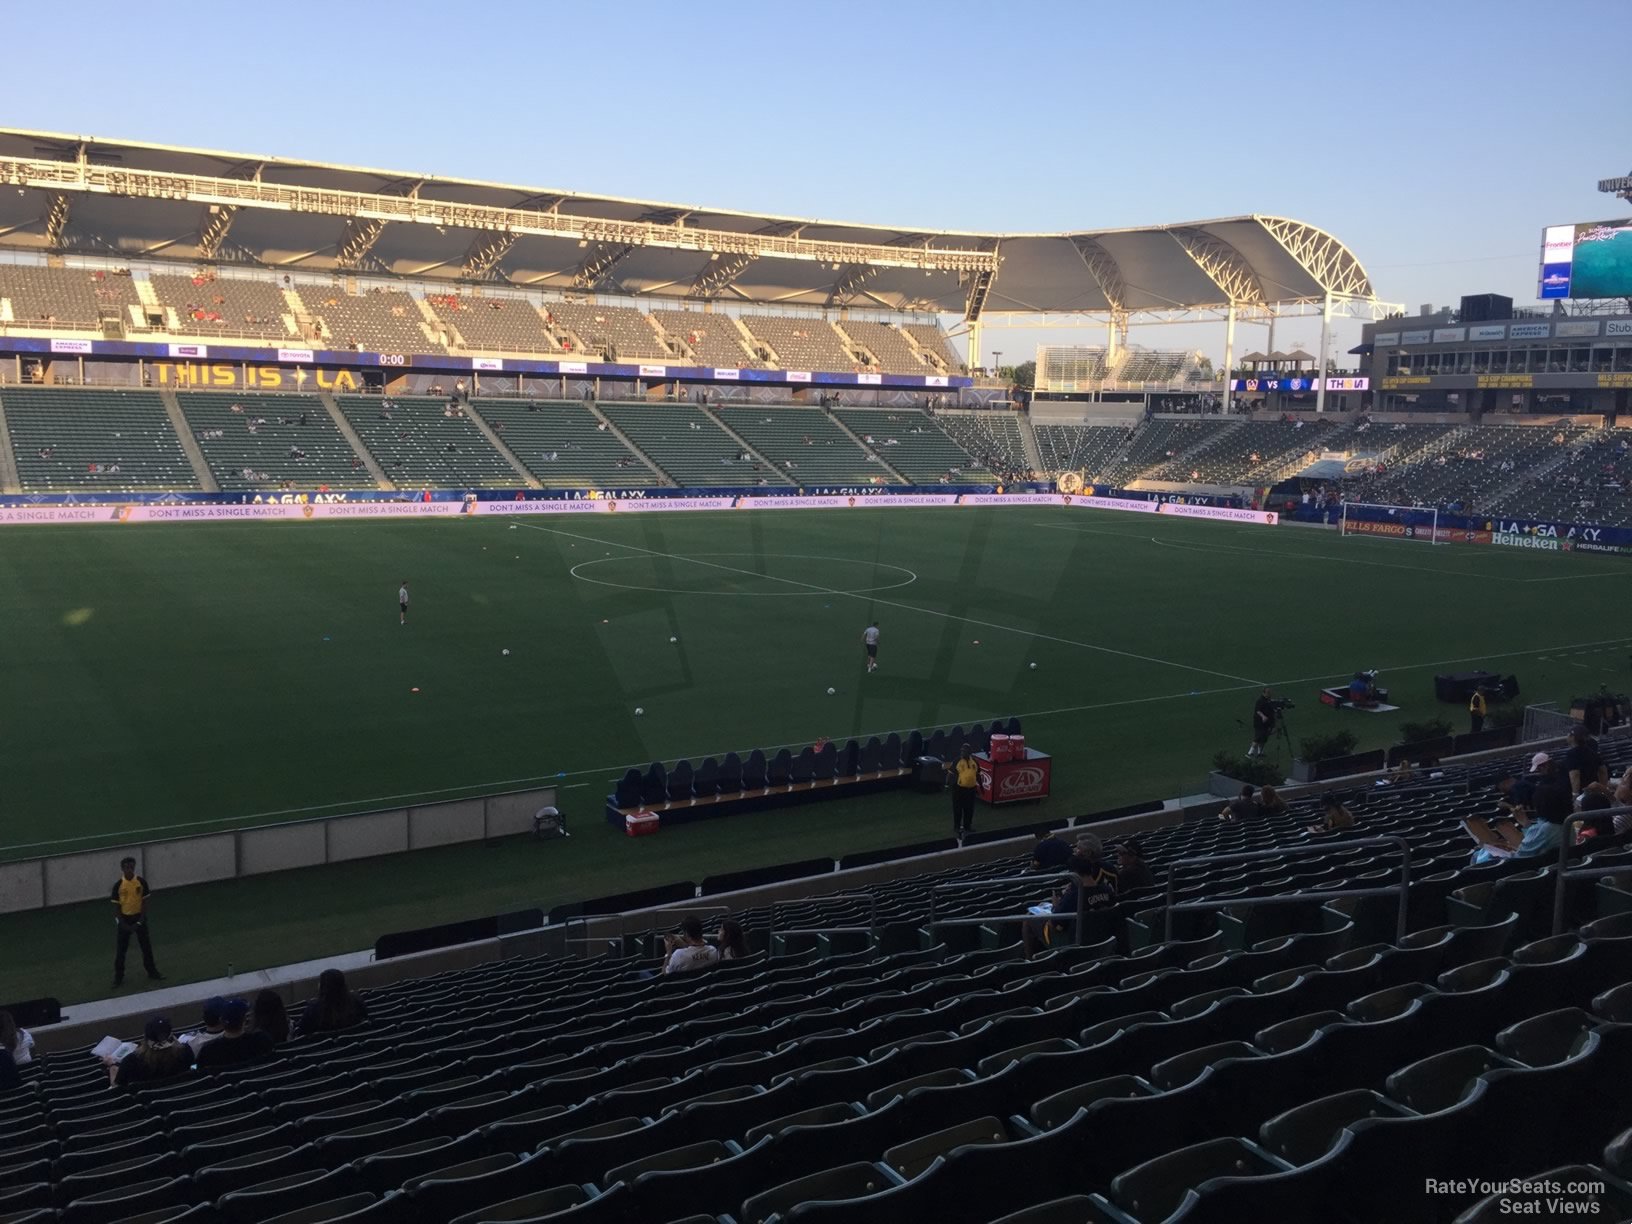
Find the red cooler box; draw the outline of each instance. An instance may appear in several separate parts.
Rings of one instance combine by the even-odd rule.
[[[1005,734],[995,733],[990,736],[990,742],[989,757],[994,762],[1004,762],[1011,759],[1010,737]]]
[[[656,834],[660,827],[660,819],[658,813],[648,812],[637,812],[625,814],[625,830],[627,836],[634,837]]]
[[[980,797],[990,805],[995,806],[1034,801],[1049,797],[1051,782],[1051,759],[1047,754],[1023,748],[1012,760],[996,761],[990,753],[975,754],[975,759],[978,764]]]

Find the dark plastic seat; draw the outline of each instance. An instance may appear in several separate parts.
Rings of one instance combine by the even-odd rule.
[[[363,1210],[371,1207],[378,1201],[375,1195],[364,1191],[298,1208],[267,1220],[263,1224],[330,1224],[337,1221],[356,1219]]]
[[[107,1190],[70,1201],[60,1214],[65,1224],[109,1224],[146,1211],[185,1204],[184,1196],[191,1187],[187,1177],[162,1177]]]
[[[767,766],[765,785],[771,789],[788,787],[792,779],[793,757],[788,748],[781,748],[771,757]]]
[[[1555,1064],[1564,1061],[1580,1047],[1583,1036],[1599,1024],[1598,1018],[1579,1008],[1564,1008],[1531,1017],[1509,1026],[1496,1034],[1495,1047],[1498,1052],[1520,1063],[1533,1067]]]
[[[631,768],[627,770],[616,786],[614,792],[614,802],[619,808],[628,809],[641,806],[643,789],[641,775],[638,769]]]
[[[1065,1124],[1082,1109],[1099,1100],[1148,1096],[1154,1091],[1147,1081],[1133,1075],[1115,1075],[1064,1089],[1038,1101],[1031,1107],[1030,1116],[1032,1121],[1045,1130],[1051,1130]]]
[[[667,797],[667,771],[662,762],[651,762],[643,777],[641,788],[641,797],[644,804],[649,806],[663,803]]]
[[[718,790],[721,795],[734,795],[744,789],[743,762],[736,752],[727,754],[722,760],[719,769]]]
[[[476,1224],[487,1221],[518,1221],[544,1218],[588,1202],[592,1195],[583,1186],[565,1185],[526,1194],[466,1213],[453,1219],[450,1224]]]
[[[644,1173],[706,1167],[727,1159],[737,1153],[725,1143],[718,1140],[705,1140],[691,1144],[662,1150],[629,1162],[607,1169],[600,1181],[608,1185],[615,1182],[633,1182]]]
[[[806,746],[796,755],[791,758],[789,780],[793,784],[805,784],[811,782],[815,773],[815,753],[813,748]]]
[[[1354,1089],[1311,1100],[1264,1121],[1259,1132],[1259,1140],[1264,1150],[1294,1166],[1310,1164],[1332,1152],[1347,1125],[1364,1118],[1402,1116],[1403,1111],[1396,1103],[1379,1093],[1368,1089]]]
[[[1390,1097],[1421,1114],[1434,1113],[1451,1108],[1465,1098],[1472,1083],[1486,1072],[1513,1064],[1484,1046],[1470,1045],[1432,1055],[1402,1068],[1388,1077],[1385,1087]]]
[[[1115,1177],[1111,1184],[1111,1198],[1137,1220],[1164,1220],[1176,1211],[1191,1187],[1219,1177],[1249,1177],[1284,1171],[1283,1167],[1255,1146],[1239,1138],[1229,1137],[1209,1140],[1172,1151],[1136,1166]]]
[[[217,1203],[223,1220],[248,1224],[347,1195],[356,1191],[356,1179],[350,1167],[327,1171],[316,1169],[288,1174],[223,1195]]]
[[[995,1117],[989,1116],[975,1119],[896,1144],[884,1153],[882,1162],[905,1181],[916,1177],[942,1156],[960,1147],[975,1144],[990,1144],[1006,1142],[1011,1138],[1003,1122]]]
[[[667,797],[672,802],[686,802],[692,800],[696,795],[694,788],[694,770],[690,760],[681,760],[676,763],[673,769],[669,771],[667,782]]]
[[[874,1193],[893,1182],[885,1170],[876,1164],[856,1162],[839,1166],[786,1182],[754,1195],[745,1201],[739,1218],[749,1224],[760,1224],[774,1215],[784,1215],[800,1203],[854,1199]]]
[[[741,777],[741,788],[744,792],[763,791],[767,785],[767,764],[765,755],[760,749],[754,749],[742,764]]]
[[[700,799],[710,798],[720,793],[720,765],[713,757],[707,757],[697,767],[692,780],[694,794]]]
[[[1523,1180],[1527,1183],[1560,1187],[1595,1187],[1591,1192],[1579,1191],[1573,1194],[1560,1194],[1551,1189],[1527,1190],[1521,1187],[1486,1196],[1457,1216],[1454,1224],[1494,1224],[1515,1219],[1556,1218],[1560,1212],[1560,1202],[1568,1202],[1569,1218],[1624,1221],[1632,1218],[1632,1189],[1621,1182],[1605,1178],[1601,1169],[1588,1165],[1575,1165],[1527,1174]]]
[[[404,1187],[419,1217],[427,1219],[448,1219],[464,1204],[503,1201],[537,1187],[538,1181],[531,1166],[534,1157],[505,1153],[494,1153],[436,1169],[405,1180]]]

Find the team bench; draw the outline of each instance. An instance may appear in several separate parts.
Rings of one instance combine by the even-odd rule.
[[[649,832],[661,825],[847,797],[909,785],[927,777],[940,786],[939,762],[951,759],[965,741],[976,751],[985,751],[993,734],[1020,734],[1020,719],[885,736],[808,746],[795,753],[784,747],[768,756],[762,749],[705,759],[697,764],[685,759],[670,766],[654,761],[644,771],[631,767],[606,799],[605,815],[609,824],[629,832]],[[933,758],[935,766],[922,765],[923,758]]]

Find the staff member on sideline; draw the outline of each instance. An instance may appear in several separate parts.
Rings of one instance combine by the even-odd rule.
[[[1469,700],[1468,707],[1472,733],[1477,733],[1482,730],[1487,713],[1487,702],[1482,689],[1475,688]]]
[[[150,890],[144,878],[136,874],[136,859],[128,856],[121,860],[121,875],[110,890],[110,898],[116,909],[117,938],[113,985],[118,988],[123,983],[127,950],[133,933],[139,942],[145,970],[149,979],[157,981],[165,978],[156,966],[146,922],[146,913]]]
[[[978,789],[979,777],[978,765],[972,757],[970,745],[966,742],[962,745],[959,758],[946,768],[954,773],[953,804],[954,835],[961,844],[964,837],[972,831],[975,797]]]
[[[404,578],[399,589],[399,624],[405,625],[409,604],[408,582]]]

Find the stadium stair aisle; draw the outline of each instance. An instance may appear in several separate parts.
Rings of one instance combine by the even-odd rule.
[[[743,438],[777,473],[791,472],[794,483],[830,482],[840,484],[865,484],[886,481],[889,472],[822,409],[720,405],[715,411],[722,423]]]
[[[387,477],[377,458],[373,455],[341,409],[332,392],[325,390],[319,390],[317,397],[337,429],[341,432],[357,457],[361,459],[369,473],[381,489],[390,490],[397,487]]]
[[[377,484],[360,455],[356,454],[315,395],[176,391],[179,406],[222,489],[274,491],[286,487],[307,491],[326,485],[336,489],[375,489]]]
[[[192,467],[200,489],[206,492],[218,492],[220,487],[210,470],[207,462],[195,439],[177,400],[173,389],[166,388],[158,392],[172,427],[176,433],[182,449]]]
[[[21,491],[15,454],[13,450],[10,431],[5,414],[3,401],[0,401],[0,493],[17,493]]]
[[[780,483],[774,470],[768,470],[751,458],[744,462],[740,447],[712,417],[698,408],[683,404],[604,403],[598,406],[603,416],[668,477],[681,487],[740,486]]]
[[[896,469],[916,484],[937,484],[956,470],[958,482],[984,483],[991,477],[967,452],[937,426],[932,418],[915,409],[856,409],[838,408],[834,414],[867,445],[869,435],[875,439],[871,445]]]
[[[662,477],[610,427],[598,428],[604,421],[592,408],[578,402],[473,399],[471,408],[491,427],[543,488],[568,489],[583,488],[612,489],[661,485]]]
[[[385,397],[348,395],[335,397],[341,412],[376,459],[388,478],[400,487],[457,489],[514,487],[516,474],[508,459],[490,445],[486,435],[471,422],[464,407],[451,407],[446,397]]]

